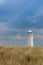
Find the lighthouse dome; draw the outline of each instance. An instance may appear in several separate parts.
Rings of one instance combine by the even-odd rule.
[[[30,30],[26,32],[28,33],[26,34],[32,34],[32,31]]]

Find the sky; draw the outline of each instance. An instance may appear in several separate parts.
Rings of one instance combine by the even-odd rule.
[[[30,28],[33,32],[34,34],[34,45],[37,46],[43,46],[43,0],[0,0],[0,45],[18,45],[16,46],[22,45],[26,45],[27,33],[27,32]]]

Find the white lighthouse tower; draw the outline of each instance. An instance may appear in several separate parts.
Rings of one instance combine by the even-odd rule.
[[[27,33],[27,42],[28,46],[33,46],[33,33],[30,29]]]

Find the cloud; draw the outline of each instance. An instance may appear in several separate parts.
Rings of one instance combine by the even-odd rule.
[[[37,12],[36,16],[43,16],[43,7],[39,7]]]
[[[7,3],[7,0],[0,0],[0,5],[3,5]]]
[[[25,32],[23,30],[20,29],[11,29],[11,28],[7,27],[7,25],[5,23],[0,23],[0,45],[22,45],[22,44],[25,44],[23,42],[26,42],[24,41],[25,39],[26,38],[24,34]],[[22,33],[21,32],[22,32]],[[22,41],[23,41],[23,42]]]
[[[7,20],[7,22],[10,21],[10,24],[12,21],[16,21],[14,19],[16,19],[19,21],[18,19],[28,19],[29,20],[29,17],[31,19],[33,18],[33,21],[30,20],[31,22],[36,22],[38,20],[34,19],[34,17],[36,17],[37,12],[38,13],[38,8],[42,5],[43,8],[43,5],[41,4],[40,3],[43,3],[39,0],[38,1],[36,0],[36,1],[33,0],[33,1],[32,0],[28,0],[26,1],[26,0],[4,0],[2,2],[4,1],[5,2],[6,1],[6,2],[9,2],[3,6],[0,6],[0,13],[1,15],[0,16],[2,20],[3,20],[4,17],[4,20]],[[39,5],[40,4],[40,6]],[[13,19],[13,18],[15,18]],[[1,1],[1,0],[0,0]],[[39,4],[38,4],[39,3]],[[10,20],[9,19],[10,19]],[[24,20],[23,21],[24,21]]]

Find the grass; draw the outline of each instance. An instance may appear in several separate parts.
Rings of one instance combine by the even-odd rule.
[[[8,46],[0,46],[0,65],[43,65],[43,47],[26,47],[28,46],[22,47],[16,47],[12,46],[14,47]]]

